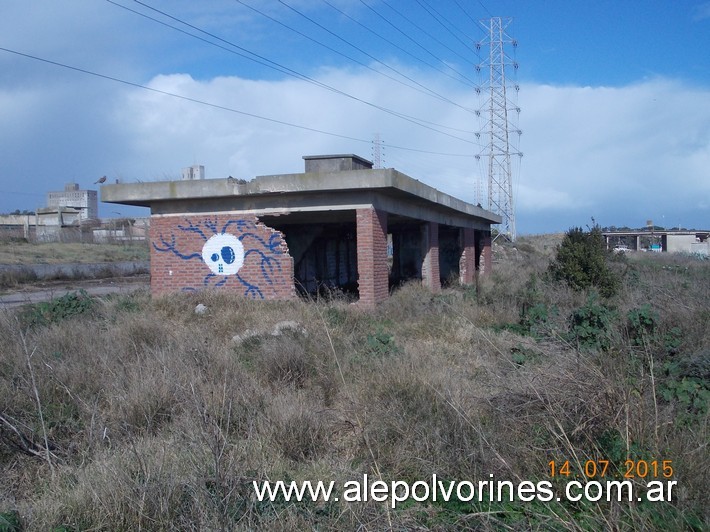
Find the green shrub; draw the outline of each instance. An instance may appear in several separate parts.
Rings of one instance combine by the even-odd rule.
[[[682,344],[683,335],[682,331],[680,327],[674,326],[663,336],[663,345],[666,352],[671,355],[676,353]]]
[[[365,345],[365,352],[367,356],[377,359],[382,358],[399,353],[400,349],[396,344],[395,340],[392,334],[386,332],[382,326],[379,326],[376,332],[367,335]]]
[[[678,424],[683,425],[689,424],[694,421],[706,418],[710,401],[710,388],[708,388],[707,382],[699,379],[686,377],[679,379],[668,379],[660,388],[660,393],[663,399],[669,402],[677,402],[681,411],[678,414]]]
[[[540,334],[550,318],[558,313],[557,307],[553,305],[548,305],[540,288],[537,275],[531,273],[522,295],[519,324],[526,333],[536,337]]]
[[[701,351],[692,355],[680,358],[675,357],[663,363],[659,393],[662,399],[670,403],[676,403],[679,409],[677,422],[681,425],[686,425],[706,419],[710,408],[710,358],[707,351]]]
[[[77,292],[70,292],[63,296],[55,298],[49,301],[36,303],[29,306],[22,315],[23,323],[28,326],[45,325],[61,321],[68,318],[91,311],[94,305],[94,301],[84,289]]]
[[[544,337],[545,330],[548,325],[548,321],[552,316],[557,315],[558,309],[554,306],[550,307],[544,303],[537,303],[531,306],[523,306],[520,311],[520,317],[518,323],[505,323],[494,328],[494,330],[507,330],[522,336],[530,336],[537,339]]]
[[[632,345],[641,346],[645,345],[650,340],[656,336],[658,323],[658,314],[653,310],[649,304],[645,304],[640,307],[632,309],[627,313],[627,329],[629,339]]]
[[[9,512],[0,512],[0,532],[17,532],[22,530],[19,514],[14,511]]]
[[[612,297],[618,290],[620,282],[618,278],[609,268],[607,264],[607,258],[609,254],[605,248],[605,244],[600,227],[596,225],[587,232],[577,227],[569,229],[557,250],[556,257],[550,264],[548,271],[555,280],[566,282],[572,289],[580,291],[595,287],[603,297]]]
[[[550,317],[557,314],[557,308],[554,306],[551,307],[544,303],[539,303],[527,308],[521,315],[520,324],[525,330],[533,336],[538,336],[547,324]]]
[[[521,366],[528,362],[534,362],[542,357],[542,353],[518,344],[511,348],[512,361],[516,364]]]
[[[336,327],[341,326],[347,321],[347,313],[344,311],[335,307],[328,307],[324,312],[324,317],[328,326],[332,327]]]
[[[505,323],[496,327],[495,330],[507,330],[523,336],[531,336],[538,339],[542,338],[549,327],[548,323],[550,319],[558,314],[559,310],[555,305],[549,305],[542,291],[539,286],[539,276],[531,273],[524,287],[516,295],[516,302],[519,310],[517,323]]]
[[[585,305],[574,311],[570,317],[570,326],[569,330],[570,338],[580,347],[591,349],[597,349],[606,350],[610,347],[613,322],[616,316],[616,312],[612,309],[598,302],[598,297],[596,292],[591,292]]]

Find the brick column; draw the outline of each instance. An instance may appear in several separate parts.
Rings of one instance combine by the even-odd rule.
[[[423,225],[421,230],[422,236],[422,281],[423,285],[435,293],[439,293],[441,289],[439,261],[439,244],[438,223],[434,222],[428,222]]]
[[[492,244],[491,233],[487,231],[482,231],[480,242],[482,249],[481,254],[481,258],[479,266],[481,275],[489,275],[492,271]]]
[[[359,305],[365,308],[374,308],[376,304],[386,299],[389,294],[389,279],[387,255],[387,213],[370,208],[356,210],[357,240],[357,253]]]
[[[476,275],[475,268],[476,249],[475,248],[475,234],[474,229],[470,228],[460,228],[461,249],[462,251],[459,263],[459,273],[460,271],[459,282],[463,285],[469,285],[474,284]]]

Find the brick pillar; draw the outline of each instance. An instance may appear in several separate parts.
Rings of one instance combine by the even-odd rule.
[[[492,271],[492,241],[490,232],[485,231],[481,233],[480,244],[482,248],[481,259],[479,266],[481,275],[489,275]]]
[[[387,213],[370,208],[356,210],[357,240],[357,253],[359,305],[366,308],[374,308],[376,304],[386,299],[389,294],[389,277],[387,255]]]
[[[427,222],[421,227],[422,241],[422,281],[423,285],[435,293],[439,293],[441,289],[439,259],[439,244],[438,223],[434,222]]]
[[[461,250],[462,250],[459,265],[459,273],[460,271],[459,282],[463,285],[469,285],[474,284],[476,275],[475,268],[476,253],[475,244],[475,234],[474,229],[470,228],[460,228]]]

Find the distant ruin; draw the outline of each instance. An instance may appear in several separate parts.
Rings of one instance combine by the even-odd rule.
[[[393,169],[373,169],[371,162],[355,155],[305,156],[305,173],[261,176],[248,181],[227,178],[102,185],[100,199],[104,202],[151,207],[150,239],[151,245],[151,290],[153,294],[214,288],[236,292],[256,299],[287,299],[301,292],[314,292],[324,287],[357,293],[361,306],[371,307],[388,297],[390,285],[411,279],[420,279],[431,291],[438,292],[443,284],[453,279],[463,284],[473,284],[476,275],[491,271],[491,224],[501,223],[500,216],[443,193]]]

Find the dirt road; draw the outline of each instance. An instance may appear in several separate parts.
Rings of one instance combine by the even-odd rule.
[[[148,274],[125,277],[117,277],[101,279],[54,281],[38,282],[30,284],[25,284],[16,289],[7,289],[0,292],[0,309],[8,309],[35,302],[44,301],[83,289],[90,295],[98,296],[116,293],[129,293],[137,290],[149,288],[150,278]]]

